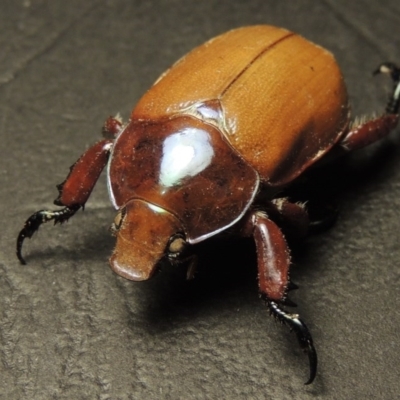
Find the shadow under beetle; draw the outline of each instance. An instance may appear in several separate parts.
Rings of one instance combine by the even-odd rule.
[[[326,155],[333,157],[365,146],[387,135],[398,123],[400,88],[399,79],[400,69],[391,63],[383,63],[376,72],[389,74],[394,82],[394,88],[384,114],[375,118],[350,121],[346,88],[339,68],[331,53],[290,31],[272,26],[253,26],[233,30],[212,39],[183,57],[161,76],[133,109],[128,123],[124,124],[117,118],[109,117],[103,129],[105,138],[86,151],[72,167],[65,181],[57,187],[60,193],[54,204],[64,207],[56,211],[42,210],[35,213],[27,220],[17,239],[17,257],[24,264],[21,252],[24,239],[31,236],[45,222],[63,223],[84,206],[103,168],[107,165],[109,194],[113,205],[118,211],[111,229],[116,238],[116,247],[110,259],[111,268],[119,275],[134,281],[148,280],[154,273],[161,259],[166,258],[173,262],[188,261],[190,276],[195,264],[195,255],[190,252],[192,245],[225,231],[237,235],[254,238],[257,252],[259,290],[273,316],[295,332],[301,347],[308,355],[310,367],[309,384],[314,380],[317,368],[317,355],[310,332],[298,314],[285,312],[283,306],[294,306],[287,296],[289,290],[296,287],[289,279],[290,254],[283,232],[287,227],[301,237],[307,230],[309,220],[304,204],[292,202],[281,193],[306,170]]]

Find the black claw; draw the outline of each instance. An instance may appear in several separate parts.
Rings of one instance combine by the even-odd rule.
[[[71,207],[66,207],[63,209],[56,211],[41,210],[36,212],[27,219],[22,230],[20,232],[17,238],[16,249],[16,254],[21,264],[25,265],[27,263],[22,256],[22,247],[23,243],[26,238],[31,238],[43,223],[53,220],[55,224],[65,222],[80,208],[79,204]]]
[[[25,265],[27,263],[22,256],[22,246],[25,238],[30,238],[33,236],[34,232],[38,230],[40,226],[43,222],[43,214],[46,210],[40,210],[27,219],[22,230],[20,232],[17,238],[16,254],[21,264]]]
[[[309,379],[305,383],[306,385],[311,384],[314,380],[316,375],[317,367],[317,354],[313,342],[311,335],[305,323],[298,318],[292,318],[290,325],[294,332],[295,332],[301,348],[307,353],[309,359],[310,373]]]
[[[290,281],[288,285],[288,286],[287,290],[289,291],[296,290],[300,287],[298,285],[291,281]]]
[[[311,335],[307,327],[303,321],[299,318],[297,314],[289,314],[280,309],[277,303],[263,296],[272,315],[281,322],[285,324],[290,330],[295,332],[299,343],[303,351],[307,353],[309,360],[310,375],[308,381],[304,384],[309,385],[314,381],[316,374],[318,361],[316,352]]]

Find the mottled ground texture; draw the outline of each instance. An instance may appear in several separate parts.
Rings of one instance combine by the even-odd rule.
[[[70,166],[82,152],[98,139],[104,118],[119,111],[126,118],[141,95],[165,68],[194,46],[219,33],[238,26],[265,23],[288,27],[335,52],[347,81],[354,112],[359,114],[382,110],[390,84],[384,77],[372,78],[371,72],[381,61],[400,61],[400,2],[387,0],[334,1],[216,0],[192,2],[180,0],[154,1],[2,0],[0,6],[0,129],[2,154],[0,168],[1,245],[0,256],[0,399],[341,399],[395,399],[400,391],[400,304],[399,289],[400,267],[400,128],[382,143],[336,164],[317,185],[342,205],[337,224],[329,231],[310,238],[294,250],[293,279],[301,288],[292,297],[314,337],[321,364],[314,385],[304,387],[308,374],[307,360],[296,344],[294,335],[272,321],[257,294],[255,252],[251,241],[200,245],[200,264],[195,281],[185,282],[183,271],[168,267],[147,283],[132,283],[113,274],[106,262],[115,242],[107,230],[114,217],[102,176],[86,208],[63,227],[44,226],[25,247],[27,266],[20,265],[15,256],[15,238],[25,219],[35,210],[50,207],[57,193],[54,185],[63,181]]]

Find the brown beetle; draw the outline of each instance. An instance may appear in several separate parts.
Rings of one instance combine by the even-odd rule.
[[[308,384],[314,380],[317,366],[317,356],[310,333],[298,315],[284,312],[281,305],[293,305],[286,293],[295,286],[289,279],[290,256],[288,247],[281,229],[289,225],[300,234],[307,230],[308,218],[304,205],[280,197],[281,191],[327,153],[332,155],[362,147],[388,134],[397,125],[400,95],[399,68],[390,63],[381,64],[377,72],[389,73],[394,81],[394,89],[385,113],[377,118],[351,124],[346,90],[341,73],[331,53],[287,30],[270,26],[253,26],[230,31],[209,41],[182,58],[161,76],[135,107],[127,124],[111,117],[106,121],[103,132],[109,136],[86,151],[72,167],[66,180],[58,188],[60,193],[54,204],[65,207],[57,211],[42,210],[35,213],[27,220],[17,239],[17,257],[24,263],[21,252],[24,239],[32,236],[43,222],[63,223],[84,206],[103,168],[108,162],[108,184],[111,200],[118,213],[111,228],[118,241],[110,260],[111,268],[118,274],[130,280],[140,281],[150,278],[156,270],[160,260],[165,257],[173,262],[188,258],[190,246],[225,231],[242,236],[253,236],[257,247],[259,289],[271,313],[295,332],[302,348],[308,353],[310,365]]]

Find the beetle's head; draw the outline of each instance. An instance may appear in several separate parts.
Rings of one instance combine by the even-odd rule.
[[[182,252],[185,246],[183,231],[180,221],[172,214],[165,210],[150,203],[135,199],[128,202],[124,207],[120,209],[115,219],[111,229],[117,238],[116,246],[110,260],[111,268],[118,274],[128,279],[136,281],[140,281],[149,279],[155,271],[158,263],[164,256],[174,259]]]

